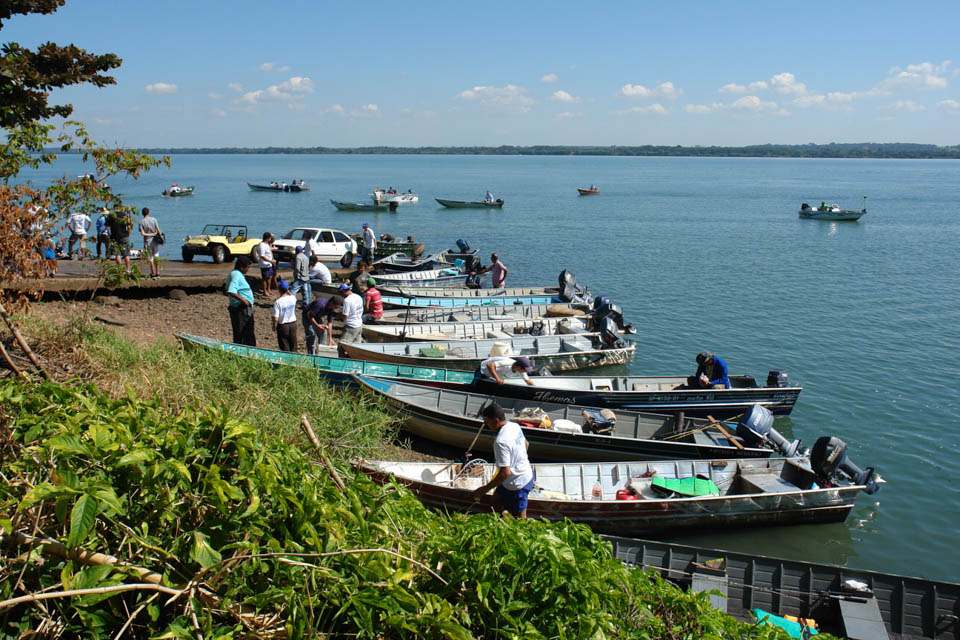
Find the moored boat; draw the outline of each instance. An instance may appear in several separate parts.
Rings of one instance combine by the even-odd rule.
[[[452,263],[445,261],[442,254],[434,254],[424,257],[412,257],[403,253],[398,252],[374,261],[373,266],[374,270],[391,273],[443,269],[459,269]]]
[[[665,580],[696,591],[719,591],[709,597],[714,606],[742,620],[754,621],[753,610],[815,620],[818,632],[836,636],[894,640],[917,639],[960,639],[960,584],[871,571],[845,566],[817,563],[673,543],[611,536],[601,536],[611,544],[614,557],[629,565],[648,571],[656,571]]]
[[[367,342],[438,341],[512,338],[510,337],[530,335],[532,330],[543,336],[589,333],[592,329],[590,317],[572,317],[568,318],[517,319],[480,322],[445,322],[410,324],[372,324],[363,326],[363,337]]]
[[[379,190],[375,190],[371,195],[372,200],[376,203],[386,203],[395,202],[398,204],[416,204],[419,200],[419,196],[411,191],[405,193],[401,193]]]
[[[242,357],[268,362],[274,365],[297,367],[314,370],[321,379],[330,384],[344,386],[355,385],[354,374],[374,375],[390,379],[416,380],[426,385],[434,384],[447,387],[465,389],[473,379],[473,373],[454,371],[436,367],[421,367],[413,368],[380,363],[324,356],[315,356],[235,344],[209,338],[176,332],[175,336],[185,348],[200,348],[221,351]]]
[[[437,367],[474,372],[479,368],[480,363],[488,357],[495,345],[507,345],[512,355],[528,357],[536,368],[545,367],[552,373],[598,367],[625,364],[633,357],[636,347],[634,343],[624,341],[622,346],[604,348],[605,340],[592,334],[588,336],[577,335],[540,337],[517,337],[498,341],[491,339],[482,340],[394,343],[340,343],[341,353],[350,358],[378,362],[386,362],[399,365]]]
[[[406,294],[402,296],[382,296],[383,309],[431,308],[436,307],[453,308],[475,306],[506,306],[529,305],[546,305],[567,302],[558,296],[474,297],[446,297],[442,298],[426,297],[411,297]]]
[[[494,432],[482,428],[481,408],[495,400],[506,412],[508,419],[519,423],[529,444],[529,454],[533,460],[585,461],[632,461],[642,459],[767,458],[773,450],[763,447],[738,447],[724,434],[705,420],[629,412],[608,412],[601,433],[595,432],[589,417],[592,408],[548,403],[533,405],[524,401],[496,398],[466,391],[433,388],[367,376],[357,375],[357,383],[364,392],[377,399],[404,420],[405,429],[410,433],[445,445],[467,449],[472,443],[476,451],[492,453],[495,437]],[[523,410],[535,407],[538,411],[535,418],[523,415]],[[543,414],[548,417],[550,428],[541,427]],[[736,425],[730,425],[728,432],[736,429]]]
[[[598,377],[566,376],[535,378],[536,386],[529,386],[518,378],[505,377],[503,385],[490,385],[483,381],[477,383],[477,391],[508,397],[537,401],[544,401],[647,412],[670,413],[682,411],[689,415],[726,418],[744,413],[754,404],[759,404],[777,415],[787,415],[792,411],[802,388],[786,386],[786,374],[771,370],[766,387],[760,387],[753,376],[730,375],[731,389],[684,389],[687,379],[683,376],[612,376]]]
[[[560,292],[559,287],[523,287],[467,289],[462,287],[448,288],[432,286],[422,286],[410,289],[404,289],[402,293],[393,287],[379,287],[385,295],[404,295],[416,298],[480,298],[513,297],[517,298],[533,296],[548,297],[558,297]],[[374,276],[379,283],[381,278]]]
[[[339,211],[358,211],[381,212],[397,212],[397,204],[394,202],[383,204],[376,204],[360,203],[339,201],[331,199],[330,201]]]
[[[503,208],[504,200],[499,198],[493,201],[464,201],[436,198],[434,199],[445,208],[479,208],[483,209],[496,208]]]
[[[589,311],[585,305],[575,305],[568,303],[557,304],[519,305],[508,307],[493,306],[463,307],[452,309],[437,307],[416,307],[384,311],[383,317],[378,320],[378,324],[429,323],[438,322],[476,322],[521,319],[535,319],[545,317],[576,317],[588,315]]]
[[[850,512],[860,491],[871,491],[870,485],[858,484],[832,472],[825,481],[819,470],[828,463],[802,457],[752,460],[692,460],[590,463],[534,463],[535,485],[528,497],[527,517],[556,521],[566,519],[589,525],[596,532],[625,536],[699,529],[843,522]],[[395,480],[406,486],[430,507],[465,512],[489,512],[493,507],[491,493],[475,500],[473,492],[491,479],[497,465],[472,461],[468,465],[360,460],[355,466],[381,485]]]
[[[405,291],[414,288],[426,288],[438,287],[446,289],[463,288],[470,274],[459,273],[456,269],[434,269],[429,270],[379,274],[375,276],[379,288],[385,286],[393,288],[400,287]]]
[[[818,207],[811,207],[808,203],[803,203],[797,215],[801,218],[816,219],[832,221],[855,221],[867,213],[865,204],[866,200],[866,196],[864,196],[864,206],[861,211],[841,209],[838,205],[834,204],[828,205],[823,203]]]

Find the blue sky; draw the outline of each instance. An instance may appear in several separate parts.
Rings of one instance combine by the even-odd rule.
[[[114,52],[124,59],[114,87],[74,88],[54,92],[55,102],[72,102],[76,114],[103,143],[139,147],[522,145],[739,145],[768,143],[919,142],[946,145],[960,144],[960,74],[957,27],[960,22],[960,2],[879,3],[875,2],[520,2],[267,2],[71,0],[52,16],[14,17],[2,25],[0,40],[30,46],[47,41],[76,44],[94,53]]]

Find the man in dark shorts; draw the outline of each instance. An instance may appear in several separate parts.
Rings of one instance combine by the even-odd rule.
[[[303,317],[307,354],[317,356],[320,345],[335,346],[332,334],[333,317],[341,312],[343,305],[343,298],[336,295],[330,298],[317,297],[304,308]]]
[[[121,265],[121,257],[126,271],[129,275],[131,269],[130,264],[130,234],[133,224],[132,218],[126,210],[122,210],[110,212],[107,218],[107,224],[110,230],[110,234],[115,256],[116,264]]]
[[[522,519],[526,518],[528,495],[534,486],[535,474],[527,456],[528,443],[519,424],[506,420],[504,410],[494,402],[484,407],[481,413],[485,426],[496,433],[494,448],[495,458],[498,472],[491,481],[473,492],[474,501],[479,501],[492,488],[496,488],[493,501],[495,509],[499,512],[506,510],[514,516]]]

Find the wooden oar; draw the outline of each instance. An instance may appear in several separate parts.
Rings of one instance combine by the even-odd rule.
[[[740,450],[744,450],[746,448],[736,439],[734,439],[733,435],[728,432],[721,421],[716,420],[712,416],[708,415],[707,418],[712,425],[716,426],[719,431],[731,442]]]

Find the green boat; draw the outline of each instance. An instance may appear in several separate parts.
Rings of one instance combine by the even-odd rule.
[[[430,386],[465,390],[473,380],[473,372],[451,370],[440,368],[402,365],[341,358],[309,355],[241,345],[184,333],[174,333],[185,349],[199,348],[223,351],[242,357],[265,361],[278,366],[293,366],[316,370],[319,376],[331,384],[341,386],[356,386],[353,374],[369,375],[407,381],[413,381]]]

